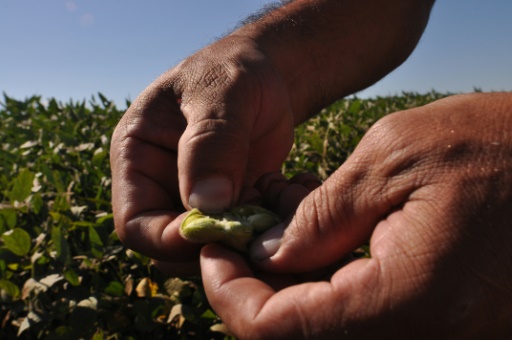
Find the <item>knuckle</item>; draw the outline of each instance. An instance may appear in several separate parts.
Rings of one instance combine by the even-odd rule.
[[[136,249],[140,243],[140,239],[139,234],[137,230],[138,228],[133,221],[127,221],[123,218],[118,218],[115,222],[115,227],[116,233],[118,237],[122,244],[131,249]]]
[[[116,233],[121,243],[126,247],[130,249],[135,249],[132,247],[136,246],[137,243],[134,237],[130,237],[131,233],[126,231],[127,227],[126,224],[124,224],[116,223],[115,225]]]
[[[242,133],[243,129],[241,129],[235,121],[227,121],[224,119],[210,119],[206,118],[188,126],[184,134],[180,140],[178,157],[187,157],[200,160],[200,167],[206,166],[212,172],[214,168],[219,167],[224,171],[229,167],[236,167],[247,152],[249,148],[247,136]],[[192,172],[198,169],[191,169]]]
[[[300,205],[296,212],[297,222],[294,229],[297,234],[296,237],[302,238],[307,233],[311,242],[317,242],[327,237],[331,237],[338,227],[340,218],[336,204],[336,200],[332,200],[332,194],[328,188],[324,185],[317,188],[312,194],[312,198],[305,201]]]
[[[133,218],[128,221],[124,215],[124,218],[118,218],[117,222],[115,219],[115,230],[118,237],[121,243],[127,248],[136,251],[140,252],[140,251],[144,252],[144,246],[146,242],[146,238],[147,236],[141,223],[142,222],[140,218]]]
[[[203,143],[205,139],[216,144],[227,144],[226,147],[234,147],[238,145],[244,144],[242,136],[239,132],[241,130],[236,121],[229,121],[225,119],[215,118],[204,118],[188,126],[186,133],[188,135],[184,140],[187,144],[192,146],[198,143]],[[226,150],[231,150],[231,148],[227,148]]]
[[[313,209],[316,213],[317,217],[317,221],[321,221],[321,223],[317,222],[317,233],[320,239],[325,236],[330,237],[336,234],[343,217],[348,214],[340,213],[340,200],[335,198],[339,195],[340,190],[343,190],[339,184],[331,186],[322,186],[314,191]]]
[[[187,65],[187,79],[188,89],[192,92],[199,90],[205,90],[218,89],[225,87],[239,79],[242,73],[241,69],[235,63],[225,60],[220,61],[216,60],[212,60],[202,57],[197,57],[188,62],[191,64]]]
[[[228,105],[238,105],[242,104],[241,100],[250,95],[256,92],[257,78],[252,76],[252,72],[243,61],[236,58],[211,59],[208,55],[204,56],[202,54],[190,58],[182,64],[176,72],[179,74],[180,82],[182,90],[182,109],[188,105],[208,107],[220,112]],[[244,98],[237,99],[236,94],[244,93]],[[225,99],[230,96],[230,101]]]
[[[212,87],[216,88],[220,86],[224,86],[228,84],[232,81],[230,66],[225,63],[220,64],[215,64],[209,67],[201,74],[199,76],[196,80],[198,84],[202,85],[202,87],[208,88]]]

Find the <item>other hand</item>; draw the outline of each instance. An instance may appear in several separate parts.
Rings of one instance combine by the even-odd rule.
[[[345,338],[356,339],[511,338],[512,332],[509,321],[512,317],[512,249],[512,97],[509,93],[456,95],[419,108],[388,115],[373,126],[348,160],[321,186],[305,198],[284,225],[269,231],[253,244],[252,253],[258,271],[237,254],[218,245],[208,245],[202,250],[201,265],[204,286],[210,303],[229,328],[240,338]],[[355,260],[339,268],[326,280],[297,280],[297,276],[332,265],[370,238],[371,258]]]

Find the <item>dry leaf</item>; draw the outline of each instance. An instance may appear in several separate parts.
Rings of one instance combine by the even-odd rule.
[[[167,320],[167,323],[171,323],[177,317],[179,317],[177,324],[177,328],[181,328],[183,324],[185,321],[185,319],[183,315],[183,305],[181,304],[177,304],[173,306],[170,312],[169,316]]]
[[[64,276],[63,276],[59,274],[51,274],[40,280],[39,282],[47,286],[48,287],[52,287],[55,283],[64,279]]]
[[[126,279],[125,282],[125,288],[124,290],[127,295],[130,296],[133,291],[134,283],[134,279],[133,279],[130,274]]]
[[[218,323],[211,326],[210,329],[211,331],[221,333],[228,336],[234,336],[229,330],[226,325],[222,323]]]
[[[21,296],[23,300],[29,297],[31,292],[35,290],[36,293],[40,291],[45,292],[48,288],[48,286],[41,283],[37,281],[32,278],[29,278],[25,283],[22,289],[22,293]]]
[[[138,297],[153,297],[157,294],[158,290],[158,285],[157,283],[152,281],[151,279],[146,277],[142,279],[139,283],[136,288],[136,292]]]

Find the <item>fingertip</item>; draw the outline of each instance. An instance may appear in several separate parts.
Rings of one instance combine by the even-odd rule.
[[[261,263],[265,262],[278,252],[285,229],[285,226],[282,222],[267,231],[258,237],[251,245],[250,249],[250,253],[251,259],[257,263]]]
[[[212,178],[207,178],[196,181],[193,185],[189,195],[188,203],[191,208],[196,208],[207,213],[219,213],[227,209],[232,205],[234,194],[234,185],[232,181],[225,177],[210,177]]]

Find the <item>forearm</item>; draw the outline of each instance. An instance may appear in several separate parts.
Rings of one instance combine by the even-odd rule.
[[[237,30],[232,34],[246,36],[254,40],[262,51],[271,59],[288,86],[296,122],[303,121],[323,107],[335,100],[370,86],[402,63],[414,49],[427,23],[433,0],[402,0],[392,1],[380,0],[362,1],[340,0],[295,0],[275,10]]]

